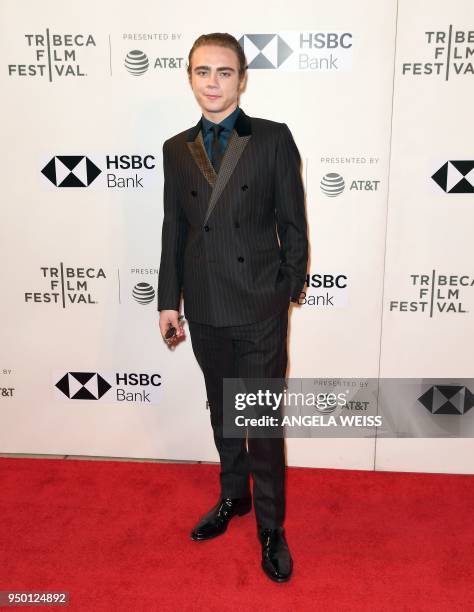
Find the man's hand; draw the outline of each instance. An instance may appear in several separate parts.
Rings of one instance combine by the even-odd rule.
[[[182,326],[179,322],[179,312],[175,310],[161,310],[160,315],[159,326],[162,337],[169,347],[173,347],[180,340],[184,338],[184,330]],[[176,328],[176,334],[166,340],[166,333],[172,328]]]

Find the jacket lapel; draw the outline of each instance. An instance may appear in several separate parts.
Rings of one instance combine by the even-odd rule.
[[[234,128],[230,137],[220,165],[219,172],[211,194],[204,222],[206,224],[218,200],[229,180],[251,136],[249,135],[243,136],[239,136]]]
[[[251,137],[251,125],[250,118],[241,110],[237,118],[231,135],[228,142],[219,170],[217,174],[208,157],[203,141],[200,121],[188,132],[187,144],[190,152],[199,169],[212,188],[204,223],[206,223],[209,217],[216,205],[218,200],[229,180],[247,144]]]
[[[216,181],[217,175],[207,155],[204,144],[201,130],[199,130],[195,140],[187,143],[189,149],[194,160],[201,172],[213,188]]]

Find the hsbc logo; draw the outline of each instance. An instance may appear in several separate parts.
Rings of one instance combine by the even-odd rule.
[[[45,165],[41,171],[44,176],[54,185],[58,187],[88,187],[99,175],[101,171],[92,161],[85,156],[55,156]]]
[[[462,415],[469,411],[474,405],[474,396],[467,387],[460,385],[432,385],[418,400],[431,414],[443,414]]]
[[[161,403],[162,376],[155,372],[112,372],[70,371],[65,374],[60,372],[53,372],[52,376],[56,399],[63,401],[66,397],[71,400],[102,400],[109,402],[129,402],[145,404],[156,404]]]
[[[474,160],[453,160],[448,161],[439,168],[431,177],[438,186],[447,193],[474,193]]]
[[[339,71],[351,69],[352,63],[353,33],[345,31],[311,32],[306,31],[287,31],[275,33],[242,33],[235,35],[246,56],[249,69],[266,69],[290,71]]]
[[[243,49],[247,59],[249,69],[276,69],[293,53],[293,49],[277,34],[245,34],[239,39],[239,43]]]
[[[304,288],[300,294],[298,302],[301,306],[325,308],[342,308],[347,306],[349,289],[348,288],[349,281],[347,274],[319,273],[307,274]]]
[[[100,374],[92,372],[68,372],[55,385],[64,395],[70,399],[91,400],[98,400],[110,390],[111,386]]]
[[[132,154],[112,155],[106,154],[100,168],[88,155],[54,155],[41,169],[41,175],[47,179],[49,188],[53,185],[58,188],[84,188],[92,185],[109,189],[142,189],[158,185],[158,173],[153,171],[156,167],[155,155],[149,154],[142,155],[138,154]],[[100,156],[94,156],[95,159]]]

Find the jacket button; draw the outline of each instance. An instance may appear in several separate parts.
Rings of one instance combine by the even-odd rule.
[[[207,225],[205,225],[204,228],[205,231],[208,232],[210,231],[210,227]]]
[[[240,224],[239,222],[235,222],[234,226],[237,230],[238,229],[240,228]]]
[[[241,263],[243,263],[245,261],[244,258],[245,257],[239,256],[238,258],[238,262]]]
[[[192,190],[191,193],[192,196],[195,197],[197,196],[197,192],[196,190]]]
[[[245,184],[240,188],[244,191],[246,191],[248,189],[248,185]]]

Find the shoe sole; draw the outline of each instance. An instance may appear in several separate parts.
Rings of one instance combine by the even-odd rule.
[[[191,532],[190,538],[194,541],[204,541],[212,539],[218,537],[226,532],[228,524],[227,523],[224,529],[224,530],[218,533],[208,536],[203,537],[195,536]],[[238,511],[236,511],[236,515],[239,516],[243,516],[247,514],[251,511],[252,506],[251,505],[247,508],[246,506],[245,508]]]

